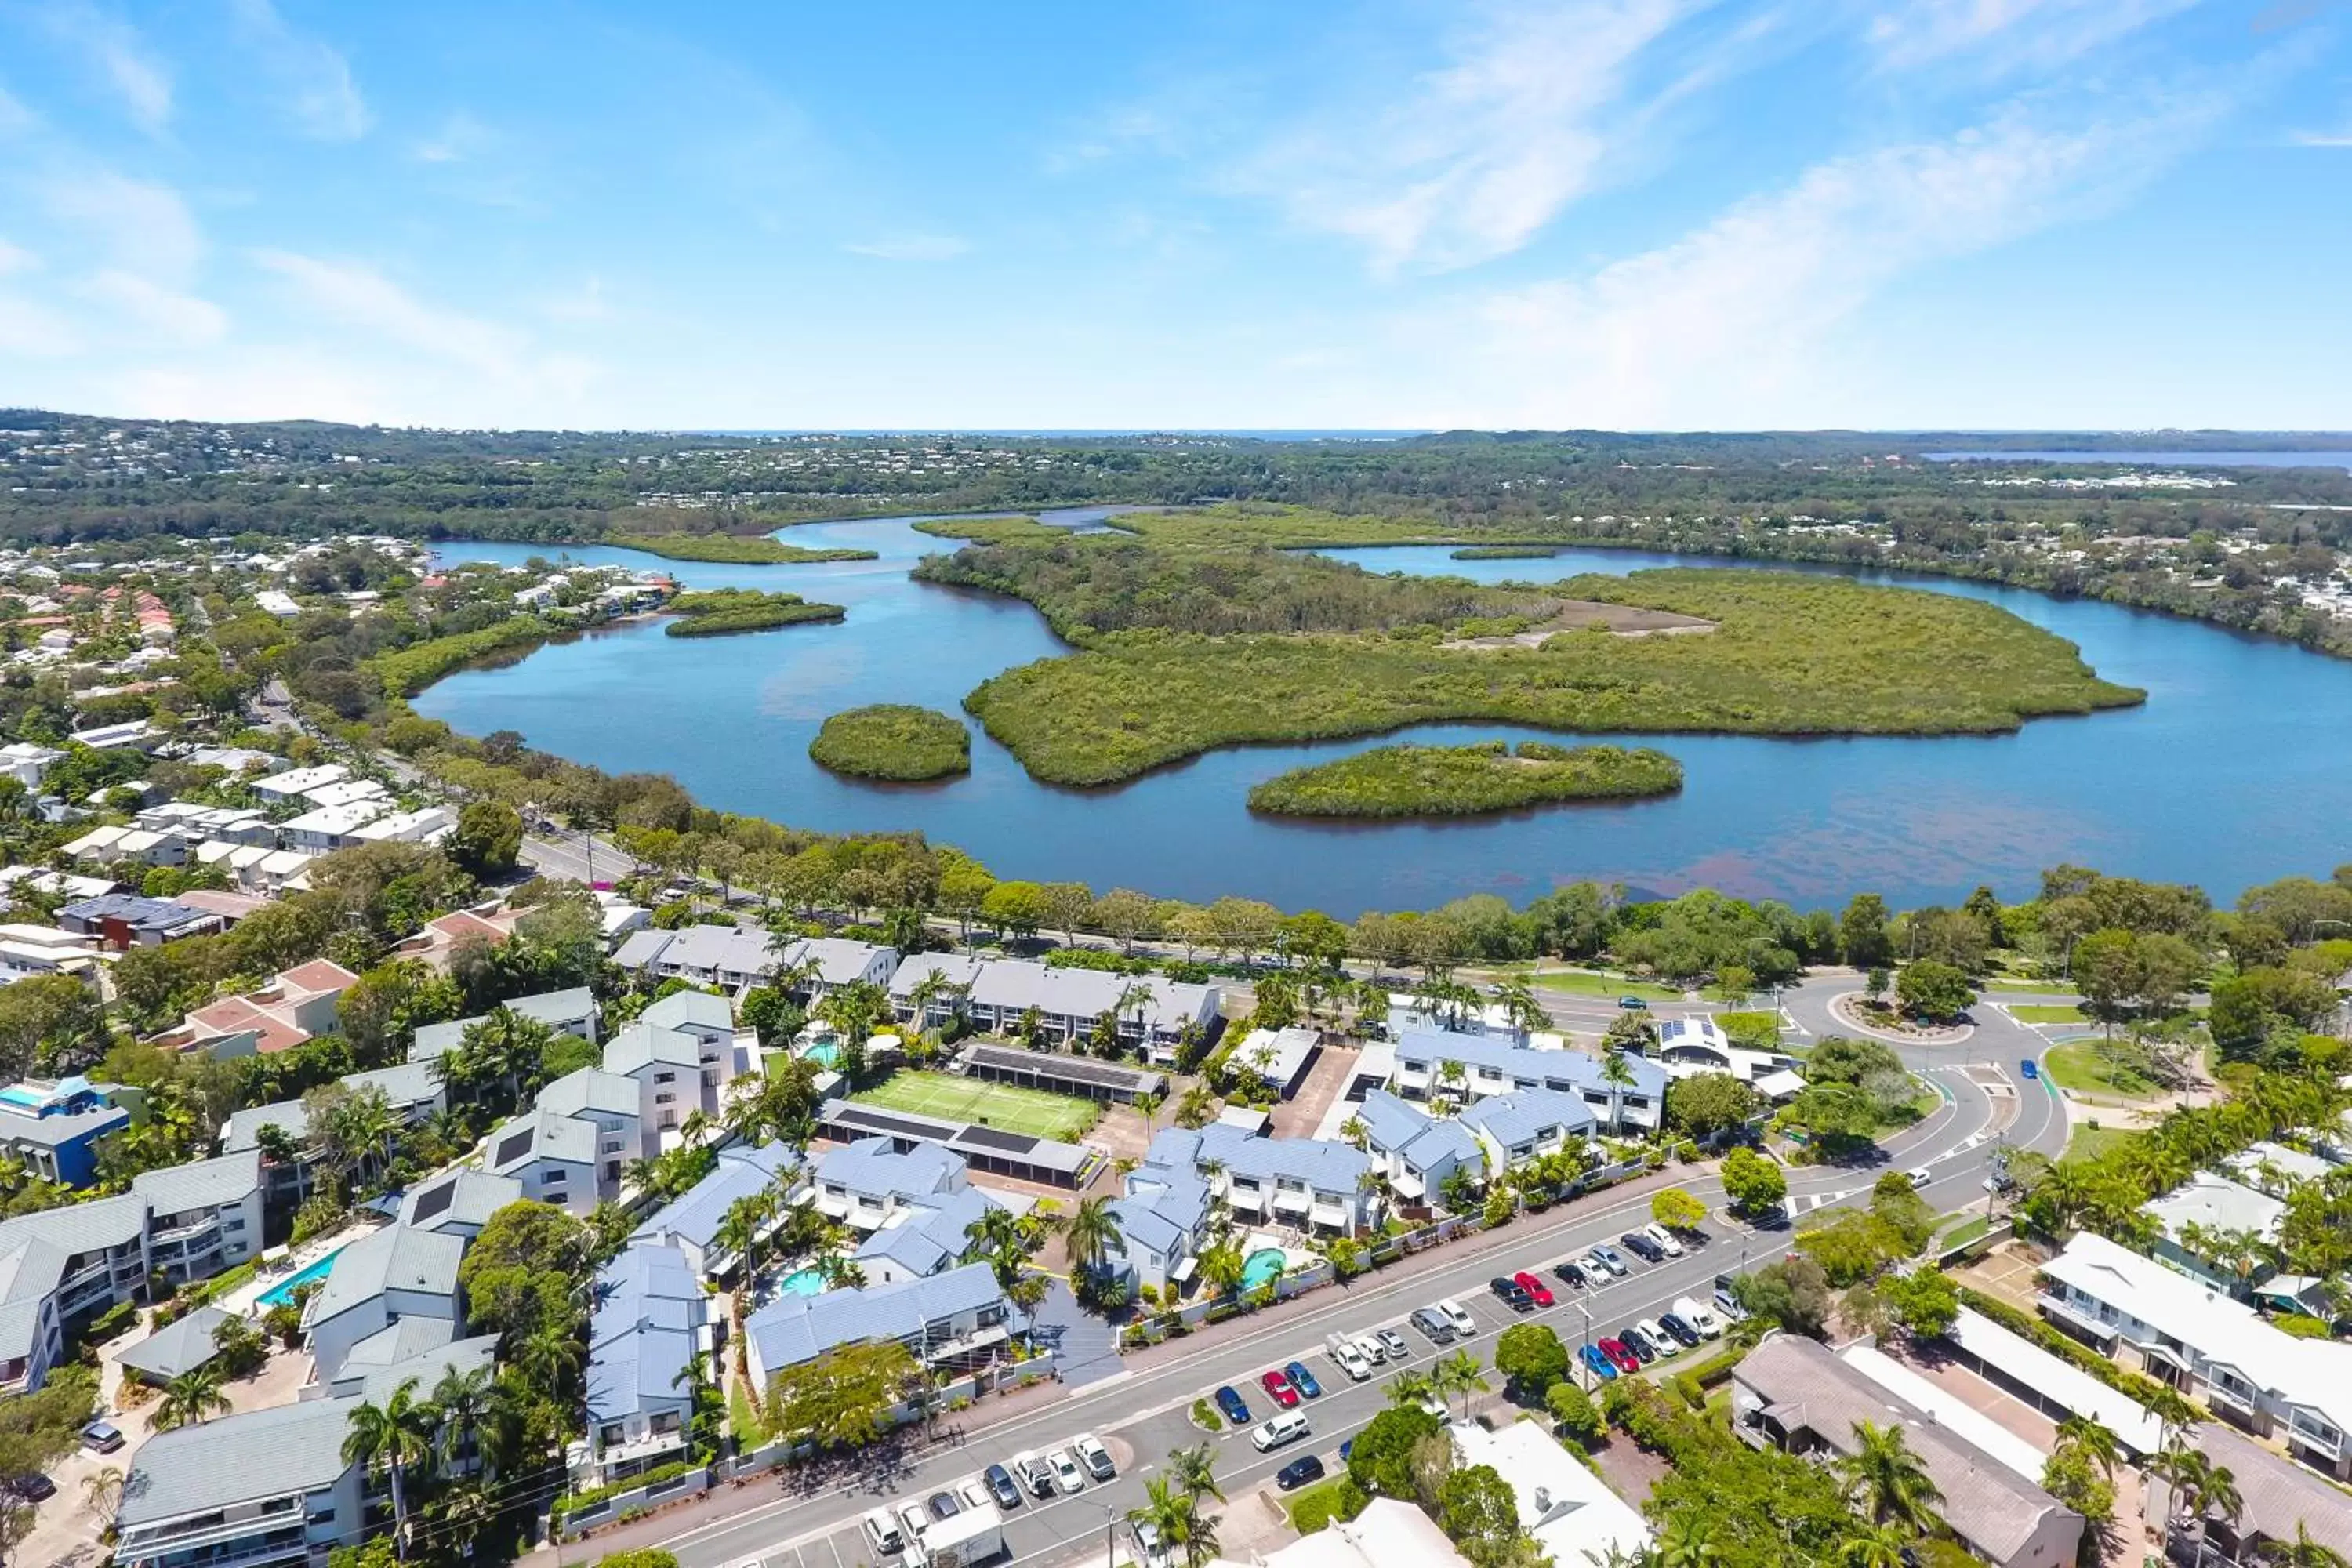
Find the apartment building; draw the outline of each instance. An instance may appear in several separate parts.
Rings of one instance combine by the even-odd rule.
[[[951,1153],[935,1144],[917,1143],[901,1152],[888,1138],[875,1137],[826,1152],[819,1157],[813,1173],[814,1204],[824,1215],[865,1234],[878,1230],[901,1212],[915,1206],[936,1206],[937,1200],[970,1187],[966,1166]]]
[[[1113,1278],[1137,1288],[1146,1286],[1163,1293],[1192,1278],[1195,1258],[1209,1229],[1213,1204],[1207,1183],[1193,1173],[1140,1166],[1126,1176],[1124,1194],[1107,1205],[1118,1229],[1106,1259],[1106,1269]]]
[[[1408,1028],[1394,1044],[1395,1070],[1388,1088],[1405,1099],[1445,1098],[1463,1104],[1515,1090],[1545,1089],[1580,1099],[1602,1128],[1620,1132],[1653,1131],[1660,1125],[1668,1075],[1660,1063],[1627,1052],[1618,1055],[1629,1081],[1622,1085],[1608,1082],[1602,1060],[1580,1051],[1517,1045],[1500,1034],[1473,1034],[1446,1029]]]
[[[931,1275],[884,1285],[831,1290],[810,1297],[786,1292],[746,1319],[747,1354],[752,1381],[762,1386],[780,1370],[809,1362],[842,1345],[898,1339],[927,1366],[943,1370],[968,1370],[995,1358],[1022,1323],[1021,1314],[1004,1298],[990,1265],[979,1261]]]
[[[0,1089],[0,1152],[38,1179],[74,1187],[87,1186],[95,1179],[100,1142],[131,1125],[131,1111],[114,1103],[112,1089],[76,1075],[55,1080],[26,1080]]]
[[[1457,1120],[1439,1119],[1381,1089],[1366,1095],[1352,1117],[1363,1126],[1366,1151],[1377,1163],[1393,1194],[1409,1205],[1433,1204],[1457,1173],[1473,1184],[1483,1184],[1490,1170],[1477,1136]]]
[[[709,1307],[700,1277],[684,1249],[664,1242],[638,1237],[598,1272],[593,1285],[585,1398],[586,1433],[571,1455],[575,1480],[592,1486],[625,1479],[682,1454],[688,1440],[695,1391],[686,1373],[695,1356],[711,1350]]]
[[[1374,1169],[1370,1157],[1345,1144],[1254,1136],[1228,1125],[1214,1124],[1197,1130],[1169,1128],[1152,1139],[1139,1170],[1198,1175],[1238,1219],[1353,1236],[1376,1225],[1380,1205],[1370,1179]]]

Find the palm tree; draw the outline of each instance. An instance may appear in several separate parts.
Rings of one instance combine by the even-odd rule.
[[[2116,1434],[2094,1417],[2071,1415],[2057,1426],[2056,1434],[2061,1444],[2074,1444],[2090,1459],[2097,1465],[2105,1477],[2111,1480],[2121,1456],[2120,1447]]]
[[[442,1543],[458,1559],[471,1558],[476,1542],[496,1523],[501,1510],[486,1489],[478,1483],[462,1482],[454,1485],[431,1506],[434,1530]]]
[[[1531,1030],[1547,1027],[1552,1023],[1549,1016],[1526,981],[1517,979],[1496,985],[1493,993],[1495,999],[1503,1008],[1507,1018],[1515,1026]]]
[[[1245,1277],[1246,1263],[1238,1247],[1228,1240],[1217,1244],[1202,1252],[1198,1258],[1200,1278],[1221,1295],[1230,1296],[1238,1290]]]
[[[1204,1442],[1196,1446],[1171,1450],[1168,1458],[1168,1476],[1191,1498],[1212,1497],[1221,1503],[1227,1500],[1213,1475],[1215,1454],[1211,1445]]]
[[[494,1373],[489,1366],[478,1365],[462,1371],[454,1365],[446,1369],[432,1391],[430,1405],[437,1420],[442,1447],[440,1461],[445,1473],[453,1473],[460,1457],[473,1442],[476,1432],[488,1414],[493,1399]]]
[[[570,1388],[585,1362],[582,1336],[566,1331],[562,1324],[550,1324],[532,1333],[515,1352],[515,1362],[530,1382],[542,1389],[560,1393]]]
[[[1888,1525],[1872,1527],[1853,1536],[1841,1545],[1837,1557],[1838,1568],[1905,1568],[1910,1534],[1900,1527]]]
[[[1031,1248],[1024,1233],[1019,1217],[1007,1208],[990,1207],[966,1226],[967,1246],[962,1258],[965,1262],[987,1260],[993,1269],[1001,1288],[1009,1289],[1020,1277]]]
[[[2203,1417],[2201,1411],[2179,1390],[2168,1384],[2158,1382],[2151,1391],[2146,1404],[2147,1410],[2160,1421],[2158,1450],[2168,1449]]]
[[[1360,1116],[1352,1114],[1339,1127],[1339,1132],[1343,1140],[1360,1152],[1367,1152],[1370,1135],[1369,1126]]]
[[[207,1364],[193,1368],[169,1381],[160,1399],[152,1424],[155,1430],[169,1430],[230,1412],[232,1403],[223,1388],[223,1373],[216,1365]]]
[[[1489,1392],[1490,1385],[1477,1359],[1466,1352],[1458,1352],[1436,1363],[1432,1374],[1433,1389],[1444,1399],[1458,1394],[1464,1398],[1464,1416],[1467,1419],[1469,1396],[1475,1393]]]
[[[2266,1541],[2259,1549],[2262,1561],[2274,1568],[2352,1568],[2352,1563],[2339,1551],[2313,1540],[2305,1524],[2298,1520],[2295,1540],[2292,1542]]]
[[[1156,1116],[1165,1104],[1165,1095],[1156,1092],[1148,1091],[1135,1095],[1131,1102],[1133,1109],[1142,1117],[1146,1123],[1148,1137],[1153,1131],[1156,1124]]]
[[[1110,1210],[1111,1198],[1098,1195],[1082,1199],[1068,1219],[1063,1238],[1067,1258],[1074,1266],[1093,1272],[1098,1272],[1121,1238],[1117,1219]]]
[[[1433,1374],[1415,1371],[1405,1371],[1391,1378],[1385,1385],[1385,1394],[1389,1407],[1401,1409],[1420,1407],[1429,1401],[1437,1397],[1436,1379]]]
[[[1857,1507],[1875,1524],[1897,1523],[1923,1532],[1934,1525],[1934,1508],[1944,1500],[1898,1426],[1879,1426],[1864,1420],[1853,1423],[1854,1450],[1835,1465]]]
[[[1658,1568],[1707,1568],[1722,1560],[1724,1552],[1710,1539],[1712,1525],[1703,1515],[1685,1513],[1675,1516],[1657,1542],[1655,1555]]]
[[[406,1542],[406,1503],[403,1479],[408,1467],[428,1461],[435,1450],[430,1405],[415,1399],[416,1379],[403,1381],[382,1405],[363,1402],[351,1411],[349,1429],[341,1450],[344,1462],[369,1469],[381,1461],[388,1468],[394,1520],[395,1552],[404,1561]]]
[[[125,1474],[119,1467],[106,1466],[83,1479],[82,1489],[85,1509],[100,1519],[110,1529],[121,1501]]]
[[[1116,1017],[1123,1018],[1132,1015],[1137,1026],[1140,1044],[1148,1055],[1149,1033],[1144,1016],[1158,999],[1158,993],[1149,981],[1139,978],[1132,978],[1124,984],[1115,1000],[1111,1010]]]

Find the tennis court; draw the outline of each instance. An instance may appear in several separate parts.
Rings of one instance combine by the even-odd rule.
[[[1093,1125],[1101,1109],[1092,1101],[1035,1090],[929,1071],[900,1071],[880,1086],[851,1096],[853,1102],[983,1125],[1067,1142],[1075,1141]]]

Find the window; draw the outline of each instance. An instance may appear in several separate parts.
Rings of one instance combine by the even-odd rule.
[[[656,1093],[654,1102],[658,1106],[665,1106],[672,1104],[676,1098],[675,1093]]]
[[[674,1072],[663,1071],[656,1074],[653,1080],[656,1085],[672,1083],[676,1076]]]

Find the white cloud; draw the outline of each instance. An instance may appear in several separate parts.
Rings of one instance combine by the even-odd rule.
[[[415,144],[411,152],[418,161],[432,163],[458,163],[476,156],[491,139],[489,132],[479,121],[462,110],[451,114],[435,134]]]
[[[137,273],[110,268],[97,274],[81,290],[95,300],[131,318],[135,323],[179,345],[198,345],[217,341],[227,333],[228,318],[219,307],[193,294],[168,289]]]
[[[259,266],[287,282],[299,303],[332,321],[432,358],[504,380],[519,377],[525,345],[522,336],[510,329],[424,302],[374,268],[359,263],[331,261],[284,250],[262,249],[251,256]]]
[[[131,25],[83,0],[66,0],[48,8],[45,17],[52,32],[90,57],[137,126],[153,135],[164,130],[172,118],[173,91],[170,70],[148,50],[143,39]]]
[[[1876,14],[1868,31],[1885,66],[1906,69],[1957,59],[1971,59],[1995,71],[2054,67],[2198,4],[2198,0],[1905,0]]]
[[[287,107],[305,133],[322,140],[352,140],[364,134],[373,121],[345,57],[322,40],[296,31],[284,21],[269,0],[232,0],[232,8],[240,35],[251,46],[261,67],[288,96]]]
[[[929,235],[908,235],[846,244],[842,247],[850,253],[886,260],[927,262],[950,260],[965,254],[971,248],[969,242],[958,237]]]
[[[62,358],[78,353],[83,346],[79,336],[64,318],[38,303],[0,291],[0,355],[47,358]]]
[[[1742,202],[1680,242],[1610,264],[1590,277],[1486,296],[1473,308],[1485,345],[1461,412],[1484,423],[1724,427],[1765,422],[1836,381],[1839,331],[1896,279],[1944,260],[1982,251],[2053,224],[2103,214],[2182,151],[2228,106],[2217,96],[2158,106],[2137,116],[2053,126],[2024,106],[2011,105],[1979,126],[1945,141],[1896,146],[1817,164],[1784,191]]]
[[[51,179],[44,195],[52,214],[88,230],[111,266],[146,277],[174,281],[184,280],[194,271],[205,247],[201,230],[183,199],[169,186],[104,171]]]
[[[572,292],[549,296],[539,303],[539,311],[550,320],[567,322],[598,321],[610,320],[614,312],[600,278],[592,275]]]
[[[39,266],[39,258],[31,252],[8,241],[4,237],[0,237],[0,276],[34,269]]]
[[[2328,132],[2295,132],[2289,138],[2293,144],[2310,148],[2352,148],[2352,130]]]
[[[1383,110],[1348,111],[1279,142],[1244,165],[1234,178],[1240,188],[1282,200],[1296,222],[1363,241],[1382,271],[1411,266],[1441,269],[1469,266],[1520,248],[1566,206],[1599,184],[1613,142],[1609,118],[1631,119],[1620,106],[1635,57],[1707,0],[1577,0],[1566,5],[1513,6],[1490,12],[1484,25],[1456,40],[1449,64],[1419,79],[1400,102]]]

